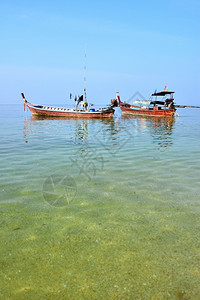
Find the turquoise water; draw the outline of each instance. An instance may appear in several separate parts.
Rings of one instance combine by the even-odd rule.
[[[200,295],[200,136],[200,110],[179,110],[180,117],[170,120],[135,117],[122,117],[118,108],[114,118],[109,120],[39,119],[31,117],[29,113],[23,113],[23,106],[0,106],[0,237],[0,299],[199,299]]]

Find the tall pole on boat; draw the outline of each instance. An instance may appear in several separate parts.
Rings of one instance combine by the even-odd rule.
[[[85,49],[84,62],[84,94],[85,102],[87,102],[86,89],[86,47],[85,45]]]

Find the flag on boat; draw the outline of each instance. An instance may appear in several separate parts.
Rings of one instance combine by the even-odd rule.
[[[157,91],[157,87],[154,92],[155,95]]]
[[[164,91],[166,91],[167,85],[168,84],[165,84]]]

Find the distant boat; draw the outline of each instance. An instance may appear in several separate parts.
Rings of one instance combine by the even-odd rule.
[[[97,110],[93,108],[89,109],[87,109],[88,105],[86,101],[84,102],[83,103],[83,109],[78,109],[78,106],[81,101],[83,101],[83,95],[78,98],[77,101],[75,98],[75,107],[74,109],[61,107],[56,107],[52,106],[42,105],[33,104],[27,101],[23,93],[21,93],[24,103],[24,110],[29,109],[32,114],[32,115],[36,116],[49,117],[62,117],[71,118],[69,117],[76,118],[108,118],[113,116],[114,112],[113,105],[109,105],[109,106],[105,108],[101,108]]]
[[[128,103],[124,102],[123,103],[120,99],[119,93],[118,92],[116,96],[118,103],[118,104],[121,109],[123,115],[127,115],[148,116],[168,117],[172,117],[175,114],[176,110],[174,103],[174,98],[173,96],[174,92],[170,91],[164,91],[166,90],[159,92],[155,92],[151,95],[151,99],[149,100],[138,100],[134,101],[134,104],[140,104],[138,105],[132,105]],[[157,100],[157,97],[162,97],[162,100]]]

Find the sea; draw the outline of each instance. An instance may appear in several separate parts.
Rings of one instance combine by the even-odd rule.
[[[163,299],[194,300],[200,299],[200,109],[179,109],[175,118],[167,119],[152,117],[123,117],[118,107],[114,117],[109,119],[62,119],[56,118],[44,119],[31,116],[30,112],[24,112],[22,105],[0,105],[0,299],[117,299],[151,299],[158,300]]]

